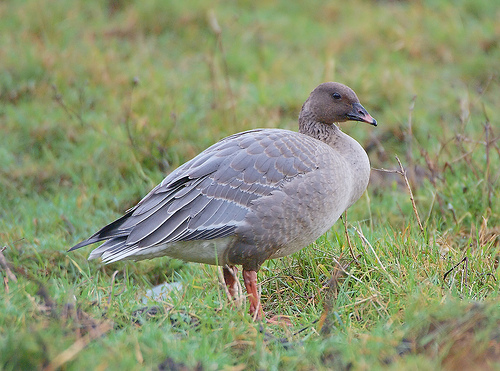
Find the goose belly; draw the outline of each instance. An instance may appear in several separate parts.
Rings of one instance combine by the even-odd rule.
[[[137,251],[134,255],[132,255],[127,259],[137,260],[150,259],[163,256],[166,256],[190,262],[202,263],[214,265],[223,265],[227,264],[224,257],[226,249],[233,244],[235,236],[219,238],[208,240],[199,240],[181,241],[165,244],[156,245],[146,249]]]

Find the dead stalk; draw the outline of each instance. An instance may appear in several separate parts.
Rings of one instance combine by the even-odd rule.
[[[436,180],[438,177],[437,172],[437,168],[436,170],[437,165],[431,161],[430,157],[427,151],[420,147],[420,152],[426,163],[428,170],[429,168],[430,174],[429,181],[430,181],[436,191],[435,190],[434,196],[438,203],[442,215],[446,214],[445,213],[445,208],[441,197],[438,191],[438,186]],[[432,209],[432,205],[429,211],[429,214],[425,220],[429,220]]]
[[[236,307],[240,308],[242,305],[245,298],[243,295],[242,288],[241,284],[233,268],[228,271],[230,271],[232,275],[235,280],[237,289],[237,295],[236,297],[233,301],[236,306]],[[229,290],[225,282],[223,271],[223,267],[219,266],[217,268],[218,274],[218,278],[220,283],[224,289],[227,298],[233,298],[230,294]],[[222,299],[220,298],[219,298],[221,303],[222,303]]]
[[[463,258],[456,264],[450,269],[446,272],[445,273],[443,277],[443,280],[446,280],[447,276],[456,269],[459,265],[468,260],[466,255],[464,258]]]
[[[229,290],[225,282],[222,268],[221,266],[217,266],[218,279],[220,284],[221,284],[224,289],[224,291],[226,295],[226,297],[230,298],[231,296],[229,292]],[[222,308],[222,299],[219,291],[219,301],[221,304],[220,308]]]
[[[396,158],[401,169],[400,174],[402,175],[404,179],[410,195],[410,200],[412,204],[413,210],[417,220],[420,230],[422,234],[424,233],[424,229],[420,219],[412,191],[404,168],[398,156],[396,156]]]
[[[468,282],[468,273],[469,261],[467,258],[465,261],[465,273],[463,277],[462,275],[461,289],[463,293],[463,289],[464,285],[467,286]]]
[[[408,115],[408,132],[406,140],[407,150],[406,156],[409,163],[409,169],[413,169],[412,145],[413,141],[412,120],[412,115],[417,97],[417,95],[414,95],[410,103]],[[414,172],[411,172],[410,177],[412,182],[410,183],[415,184],[415,179]]]
[[[344,225],[344,230],[348,245],[351,256],[354,261],[357,261],[356,257],[354,253],[353,248],[349,235],[347,227],[347,209],[344,213],[343,218],[341,215],[341,219]]]
[[[485,108],[484,103],[482,106],[484,115],[486,121],[484,125],[485,135],[485,148],[486,162],[485,177],[487,181],[488,195],[488,205],[491,209],[492,205],[492,200],[493,188],[490,169],[490,147],[491,143],[490,139],[491,129],[490,121]]]
[[[370,243],[366,238],[362,232],[360,227],[359,229],[354,226],[353,227],[357,233],[361,240],[364,245],[369,247],[374,256],[375,256],[378,263],[385,272],[386,270],[386,269],[384,265],[383,265],[375,251]]]
[[[50,371],[59,369],[63,365],[71,360],[79,353],[93,340],[100,337],[112,329],[112,324],[105,322],[100,324],[97,328],[90,330],[85,336],[78,339],[68,348],[53,359],[48,366],[43,369],[46,371]]]
[[[56,103],[62,108],[71,120],[75,118],[77,119],[81,126],[85,126],[85,123],[82,117],[82,115],[75,110],[69,107],[65,102],[62,95],[58,90],[55,84],[52,84],[51,87],[54,93],[53,98]],[[80,91],[80,102],[82,105],[82,94]]]
[[[139,79],[135,76],[132,81],[132,87],[129,94],[126,110],[124,115],[123,124],[125,128],[131,149],[132,159],[136,166],[139,175],[146,183],[151,184],[151,180],[145,173],[139,160],[140,149],[134,137],[131,126],[131,122],[133,99],[133,95],[135,87],[139,85]]]
[[[210,10],[208,14],[208,18],[209,24],[216,37],[217,45],[222,58],[223,69],[224,75],[224,80],[229,98],[231,113],[233,117],[233,122],[237,122],[235,108],[235,102],[234,95],[231,88],[230,84],[229,75],[229,70],[225,51],[222,40],[222,30],[219,24],[216,16],[214,11]]]
[[[397,284],[387,270],[381,261],[370,242],[368,240],[364,235],[362,231],[360,225],[358,229],[354,226],[352,226],[355,230],[360,238],[363,244],[369,248],[376,259],[378,264],[379,264],[383,271],[387,273],[387,276],[393,285],[397,285]]]
[[[15,275],[14,275],[9,267],[9,266],[5,257],[3,254],[3,252],[6,248],[7,247],[3,247],[0,251],[0,265],[2,269],[6,272],[6,277],[14,282],[17,282],[17,279]]]
[[[138,151],[134,137],[133,137],[130,125],[130,120],[132,112],[132,108],[133,96],[134,88],[138,85],[139,81],[137,77],[135,77],[132,82],[132,88],[130,91],[127,104],[124,120],[124,124],[129,141],[133,151],[136,152]]]
[[[322,328],[328,323],[327,319],[328,315],[333,307],[333,301],[337,294],[338,281],[342,274],[351,263],[350,263],[342,267],[338,261],[336,267],[335,267],[331,277],[327,285],[328,287],[325,297],[324,306],[324,310],[318,322],[317,329],[319,331],[326,330]]]
[[[113,292],[115,281],[116,276],[119,272],[117,269],[113,274],[112,276],[111,289],[109,294],[108,301],[107,300],[108,307],[110,306],[112,297],[113,296]]]

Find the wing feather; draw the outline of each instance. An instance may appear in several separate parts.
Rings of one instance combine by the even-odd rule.
[[[300,134],[283,130],[267,129],[260,129],[233,135],[218,142],[168,175],[165,179],[122,217],[103,228],[88,239],[74,246],[71,250],[96,242],[108,240],[90,254],[92,259],[101,255],[104,261],[111,262],[127,258],[133,258],[142,254],[141,250],[178,241],[205,240],[233,235],[245,218],[255,199],[269,195],[281,186],[286,179],[291,179],[315,169],[314,142]]]

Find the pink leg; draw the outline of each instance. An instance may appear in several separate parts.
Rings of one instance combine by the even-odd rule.
[[[243,270],[243,274],[244,282],[247,292],[249,296],[250,308],[250,314],[257,320],[261,320],[263,316],[262,313],[262,308],[260,303],[260,299],[257,288],[257,271],[249,271]]]
[[[232,300],[236,299],[238,294],[237,279],[237,275],[238,271],[237,267],[233,266],[224,266],[223,269],[223,274],[225,283],[229,293],[230,297]]]

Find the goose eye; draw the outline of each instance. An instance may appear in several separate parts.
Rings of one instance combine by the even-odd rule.
[[[332,96],[333,98],[339,100],[337,99],[341,99],[341,95],[338,93],[336,92],[332,94]]]

